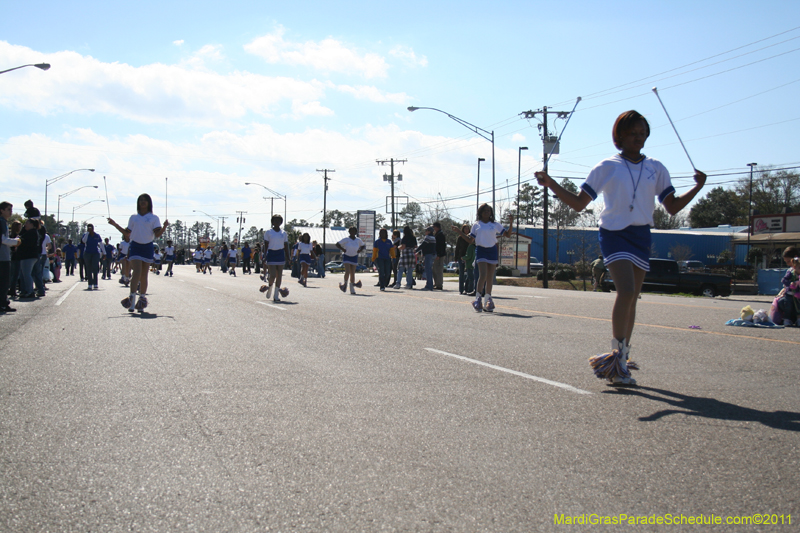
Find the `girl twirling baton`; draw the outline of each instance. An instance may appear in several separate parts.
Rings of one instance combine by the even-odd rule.
[[[589,359],[597,377],[606,379],[614,386],[636,385],[636,381],[630,376],[629,369],[639,369],[633,362],[628,363],[630,351],[630,340],[634,326],[637,301],[649,263],[651,241],[650,227],[654,225],[653,214],[656,197],[671,215],[676,214],[688,204],[703,187],[707,175],[697,170],[694,175],[695,185],[683,195],[676,196],[667,170],[662,163],[641,153],[650,132],[648,121],[638,112],[632,110],[621,114],[613,126],[612,139],[620,153],[599,163],[592,169],[577,195],[565,190],[546,173],[541,171],[535,174],[540,185],[550,188],[559,199],[576,211],[581,211],[602,192],[604,199],[604,208],[600,215],[599,241],[603,257],[614,281],[617,293],[612,313],[612,352]]]

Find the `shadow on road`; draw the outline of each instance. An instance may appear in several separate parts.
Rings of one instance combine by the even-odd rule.
[[[624,394],[637,395],[655,401],[666,403],[678,409],[665,409],[644,417],[638,417],[641,422],[650,422],[672,414],[680,414],[722,420],[757,422],[772,428],[791,431],[800,431],[800,413],[783,411],[767,412],[740,406],[710,398],[692,396],[655,388],[645,387],[626,389],[616,389]]]

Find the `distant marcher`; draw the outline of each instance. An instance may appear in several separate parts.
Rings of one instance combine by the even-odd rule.
[[[338,285],[341,291],[346,292],[349,279],[350,294],[356,294],[355,287],[361,288],[362,284],[360,280],[356,283],[355,278],[355,273],[357,269],[358,261],[358,254],[365,249],[365,245],[363,241],[357,237],[357,228],[349,227],[349,236],[339,241],[336,245],[338,249],[342,251],[342,264],[344,268],[344,282]]]
[[[101,257],[105,258],[105,250],[102,245],[102,239],[100,235],[95,233],[93,224],[87,224],[87,232],[82,236],[81,241],[85,245],[84,254],[84,260],[86,267],[86,274],[88,285],[88,290],[98,289],[98,274]]]
[[[74,276],[74,272],[76,260],[77,248],[73,243],[73,239],[68,239],[68,244],[63,247],[64,258],[65,272],[65,276]]]
[[[316,258],[314,251],[314,247],[310,239],[310,235],[304,232],[297,244],[297,252],[300,264],[300,272],[298,282],[307,288],[308,272],[309,268]]]
[[[173,265],[175,261],[175,248],[172,240],[168,240],[164,251],[165,257],[165,262],[167,265],[165,272],[165,277],[170,276],[168,277],[173,277]]]
[[[272,215],[271,222],[272,227],[264,233],[264,247],[266,252],[267,278],[267,284],[261,287],[262,292],[266,292],[266,298],[270,299],[271,295],[274,302],[280,302],[280,295],[288,296],[288,289],[281,287],[283,272],[289,256],[288,234],[280,228],[283,223],[283,218],[279,215]]]
[[[509,226],[507,230],[499,223],[495,222],[493,208],[487,204],[482,204],[479,208],[477,214],[477,220],[467,236],[459,227],[453,226],[454,231],[459,232],[467,241],[476,246],[475,259],[479,269],[479,276],[476,289],[476,298],[472,305],[477,312],[483,311],[492,312],[495,307],[492,297],[492,291],[494,276],[499,260],[498,235],[509,237],[512,232],[514,217],[509,215]],[[484,307],[481,302],[481,294],[485,294],[486,299]]]
[[[252,250],[249,246],[249,242],[245,242],[243,246],[240,251],[241,255],[241,263],[242,273],[245,274],[246,273],[251,274],[250,262],[251,260]]]

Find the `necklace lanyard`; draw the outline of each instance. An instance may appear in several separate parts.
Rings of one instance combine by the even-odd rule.
[[[623,161],[624,161],[629,172],[633,188],[633,196],[632,201],[629,207],[631,212],[633,211],[636,197],[636,193],[641,179],[644,166],[645,157],[641,161],[641,165],[639,174],[638,179],[634,182],[633,175],[626,158],[622,157]]]

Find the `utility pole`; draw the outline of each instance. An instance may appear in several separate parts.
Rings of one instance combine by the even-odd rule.
[[[528,119],[535,118],[537,114],[542,115],[543,120],[539,127],[542,132],[543,148],[543,171],[548,172],[549,155],[553,154],[559,154],[559,146],[553,147],[554,140],[551,140],[548,131],[548,114],[556,114],[558,119],[563,119],[568,117],[572,113],[568,111],[552,111],[545,106],[541,109],[536,111],[531,110],[520,113],[524,118]],[[542,245],[543,251],[543,288],[548,288],[548,281],[547,276],[549,260],[548,256],[549,200],[549,192],[546,187],[543,190],[543,241]]]
[[[375,160],[380,165],[390,164],[390,174],[388,175],[384,174],[383,179],[390,182],[391,186],[391,216],[392,230],[396,229],[395,203],[394,186],[395,181],[394,168],[394,163],[404,163],[408,161],[406,159],[400,160],[395,160],[391,157],[390,160]],[[397,175],[397,181],[402,181],[402,174]]]
[[[220,235],[219,236],[220,240],[224,241],[225,219],[228,217],[223,217],[218,217],[220,218],[222,222],[222,226]]]
[[[328,172],[335,172],[335,170],[327,169],[317,169],[317,172],[322,172],[324,175],[324,192],[323,215],[323,219],[322,223],[323,227],[323,243],[322,247],[323,263],[323,269],[325,264],[326,242],[327,217],[326,202],[327,197],[328,183],[329,179],[327,175]]]
[[[243,215],[247,213],[248,212],[240,211],[235,211],[238,215],[237,220],[239,224],[239,228],[237,236],[237,245],[241,240],[241,232],[242,224],[245,220],[243,216]]]
[[[274,199],[277,197],[263,197],[263,199],[272,201],[271,202],[271,217],[274,216]],[[288,221],[284,220],[284,223]],[[280,199],[282,198],[277,198]]]

